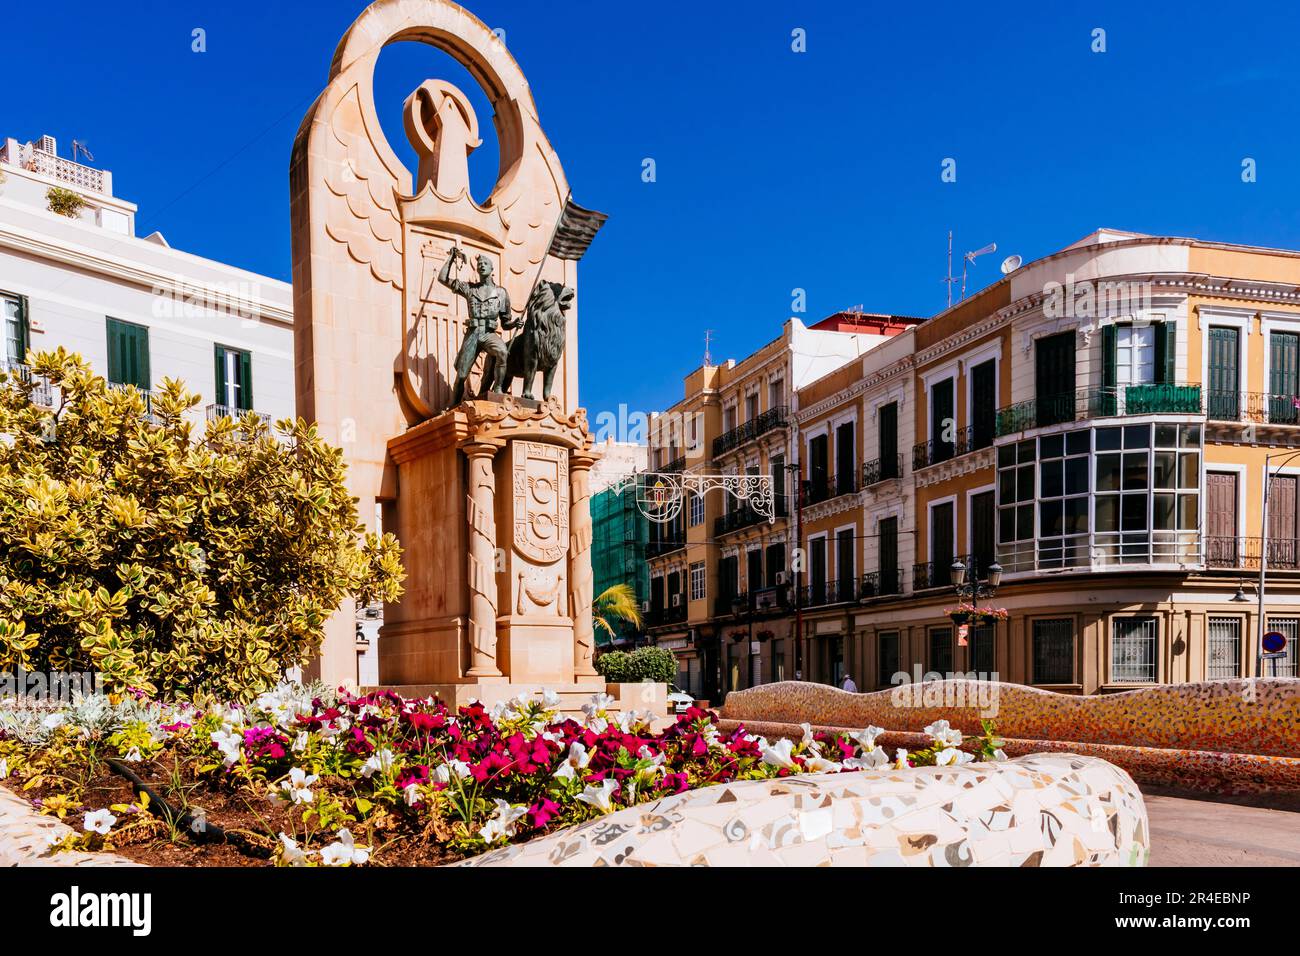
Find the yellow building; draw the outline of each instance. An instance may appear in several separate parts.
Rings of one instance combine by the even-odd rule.
[[[726,598],[732,577],[748,586],[751,551],[763,552],[761,579],[777,591],[771,614],[750,613],[752,602],[691,604],[682,631],[697,645],[716,647],[720,692],[792,675],[838,684],[849,673],[861,689],[890,685],[898,674],[981,672],[1006,680],[1082,693],[1258,673],[1257,583],[1262,553],[1268,564],[1265,629],[1289,636],[1288,657],[1264,662],[1264,673],[1295,675],[1300,615],[1300,253],[1104,230],[1010,273],[972,297],[917,325],[906,321],[833,369],[794,386],[780,464],[796,463],[800,481],[787,483],[790,517],[772,526],[732,528],[725,516],[698,531],[687,564],[702,564],[706,592]],[[978,581],[1000,568],[999,588],[979,605],[1006,609],[1006,619],[961,628],[952,621],[955,567]],[[709,467],[771,468],[776,448],[770,440],[701,461]],[[735,390],[763,361],[761,352],[711,380],[720,414]],[[1271,463],[1267,552],[1261,542],[1265,457],[1291,452]],[[750,625],[784,644],[778,666],[768,642],[748,639]],[[766,551],[779,532],[785,553]]]

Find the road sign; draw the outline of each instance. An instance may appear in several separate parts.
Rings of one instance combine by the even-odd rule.
[[[1267,654],[1284,654],[1287,646],[1287,637],[1284,633],[1276,631],[1271,631],[1263,635],[1262,642],[1262,649]]]

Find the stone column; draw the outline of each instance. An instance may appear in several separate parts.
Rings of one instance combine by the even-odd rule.
[[[575,680],[579,681],[599,676],[593,665],[594,631],[592,618],[593,592],[594,587],[590,553],[592,538],[590,502],[589,472],[597,458],[581,451],[570,452],[570,541],[568,558],[569,564],[570,607],[574,628],[574,664]]]
[[[498,677],[503,675],[497,665],[497,634],[496,629],[497,607],[495,503],[495,481],[493,461],[497,448],[489,443],[471,443],[462,447],[468,462],[466,511],[468,526],[467,577],[470,596],[468,630],[472,663],[466,674],[470,677]]]

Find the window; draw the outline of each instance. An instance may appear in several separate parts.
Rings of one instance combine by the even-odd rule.
[[[1095,559],[1103,564],[1132,563],[1143,564],[1195,561],[1200,524],[1199,506],[1201,426],[1159,423],[1095,429]]]
[[[251,356],[249,352],[215,345],[216,403],[232,411],[246,411],[252,409]]]
[[[1158,623],[1155,617],[1140,617],[1120,618],[1112,618],[1111,667],[1111,681],[1117,683],[1154,683],[1157,677],[1156,658]]]
[[[1208,621],[1207,678],[1213,680],[1239,677],[1240,673],[1241,653],[1242,619],[1238,617],[1219,617],[1211,616]]]
[[[954,457],[956,450],[956,424],[954,400],[954,379],[948,378],[933,384],[930,389],[930,463],[946,461]]]
[[[878,527],[878,552],[879,590],[881,594],[901,594],[901,586],[898,563],[898,516],[891,516],[880,520]]]
[[[1035,566],[1035,480],[1036,442],[1031,439],[998,447],[998,561],[1008,571],[1033,570]]]
[[[1151,325],[1118,324],[1116,331],[1116,384],[1121,387],[1133,384],[1147,384],[1155,382],[1155,355],[1156,327]]]
[[[997,403],[996,386],[996,363],[994,359],[990,359],[973,367],[970,371],[970,396],[971,402],[970,417],[972,429],[971,438],[971,449],[986,448],[994,443],[995,425]]]
[[[723,419],[723,433],[732,431],[736,426],[736,417],[737,411],[735,405],[731,405],[724,408]]]
[[[1089,562],[1089,510],[1090,434],[1088,430],[1039,438],[1039,569],[1074,567]]]
[[[827,538],[824,536],[808,541],[809,596],[808,605],[819,605],[825,603],[826,599],[827,567]]]
[[[834,492],[838,495],[854,493],[857,489],[856,481],[858,472],[855,450],[855,438],[856,422],[845,422],[836,428],[836,459],[835,463],[836,475]]]
[[[728,614],[733,612],[732,600],[739,592],[739,571],[738,558],[735,554],[721,558],[718,565],[717,602],[716,614]],[[692,568],[692,600],[697,598],[694,592],[694,571]],[[703,596],[702,590],[699,597]]]
[[[785,640],[774,640],[771,645],[772,661],[772,681],[779,682],[786,680],[785,655]]]
[[[0,367],[10,364],[24,364],[29,345],[28,330],[26,316],[26,300],[22,297],[5,294],[0,297],[0,311],[4,322],[3,337],[3,351],[0,355]]]
[[[740,650],[738,646],[730,643],[727,647],[727,690],[740,690]]]
[[[773,379],[769,385],[769,409],[777,409],[785,404],[784,383],[782,379]]]
[[[133,385],[143,391],[151,390],[151,379],[149,365],[149,340],[147,327],[114,319],[107,318],[108,353],[108,381],[117,385]]]
[[[691,563],[689,570],[690,582],[690,592],[691,600],[703,600],[706,595],[706,574],[704,562]]]
[[[1270,660],[1266,665],[1268,676],[1289,677],[1300,677],[1300,669],[1296,668],[1299,655],[1297,645],[1300,644],[1300,618],[1291,617],[1283,618],[1269,617],[1267,626],[1270,631],[1275,630],[1287,635],[1286,658]]]
[[[701,524],[704,520],[704,497],[698,494],[693,494],[690,499],[690,524],[692,527]]]
[[[786,498],[786,473],[785,458],[783,454],[773,456],[770,460],[770,467],[773,480],[773,491],[775,514],[778,517],[786,516],[789,512],[789,507]]]
[[[899,478],[900,462],[899,463],[897,426],[898,420],[898,406],[895,401],[880,407],[877,416],[878,438],[878,452],[880,463],[880,472],[879,476],[881,480]]]
[[[757,417],[759,413],[759,398],[757,392],[749,394],[746,398],[746,421],[754,421]]]
[[[946,675],[953,671],[953,635],[951,627],[936,627],[929,630],[929,671],[936,672]]]
[[[777,575],[786,570],[785,543],[776,543],[768,546],[766,559],[767,569],[767,587],[777,587]]]
[[[896,631],[880,632],[878,639],[878,674],[877,685],[883,687],[891,685],[894,675],[899,672],[899,633]]]
[[[827,643],[829,682],[832,686],[839,687],[843,684],[845,674],[844,657],[844,638],[839,636],[829,638]]]
[[[763,553],[761,549],[755,548],[748,551],[746,555],[747,566],[746,581],[746,587],[749,592],[753,592],[763,587]]]
[[[829,463],[828,436],[824,433],[812,438],[809,443],[809,489],[807,497],[808,503],[815,503],[826,499],[828,495]]]
[[[1074,669],[1075,653],[1074,624],[1071,618],[1034,620],[1032,624],[1032,652],[1033,664],[1032,679],[1034,684],[1074,684]]]
[[[976,625],[971,627],[969,638],[971,669],[982,675],[987,675],[994,672],[994,654],[995,624],[989,623]]]

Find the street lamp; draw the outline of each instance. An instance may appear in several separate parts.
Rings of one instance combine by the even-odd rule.
[[[996,561],[988,568],[986,580],[982,581],[975,577],[968,583],[966,579],[968,570],[966,565],[959,559],[955,559],[950,569],[953,585],[959,599],[967,600],[973,604],[975,600],[993,597],[1000,583],[1003,569]]]
[[[1291,461],[1300,456],[1300,450],[1270,455],[1266,455],[1264,469],[1263,505],[1261,511],[1261,540],[1260,573],[1258,588],[1256,677],[1262,677],[1263,639],[1266,632],[1265,615],[1265,593],[1268,545],[1268,511],[1271,487],[1271,477],[1269,464],[1274,458],[1283,459],[1278,466],[1278,471]]]

